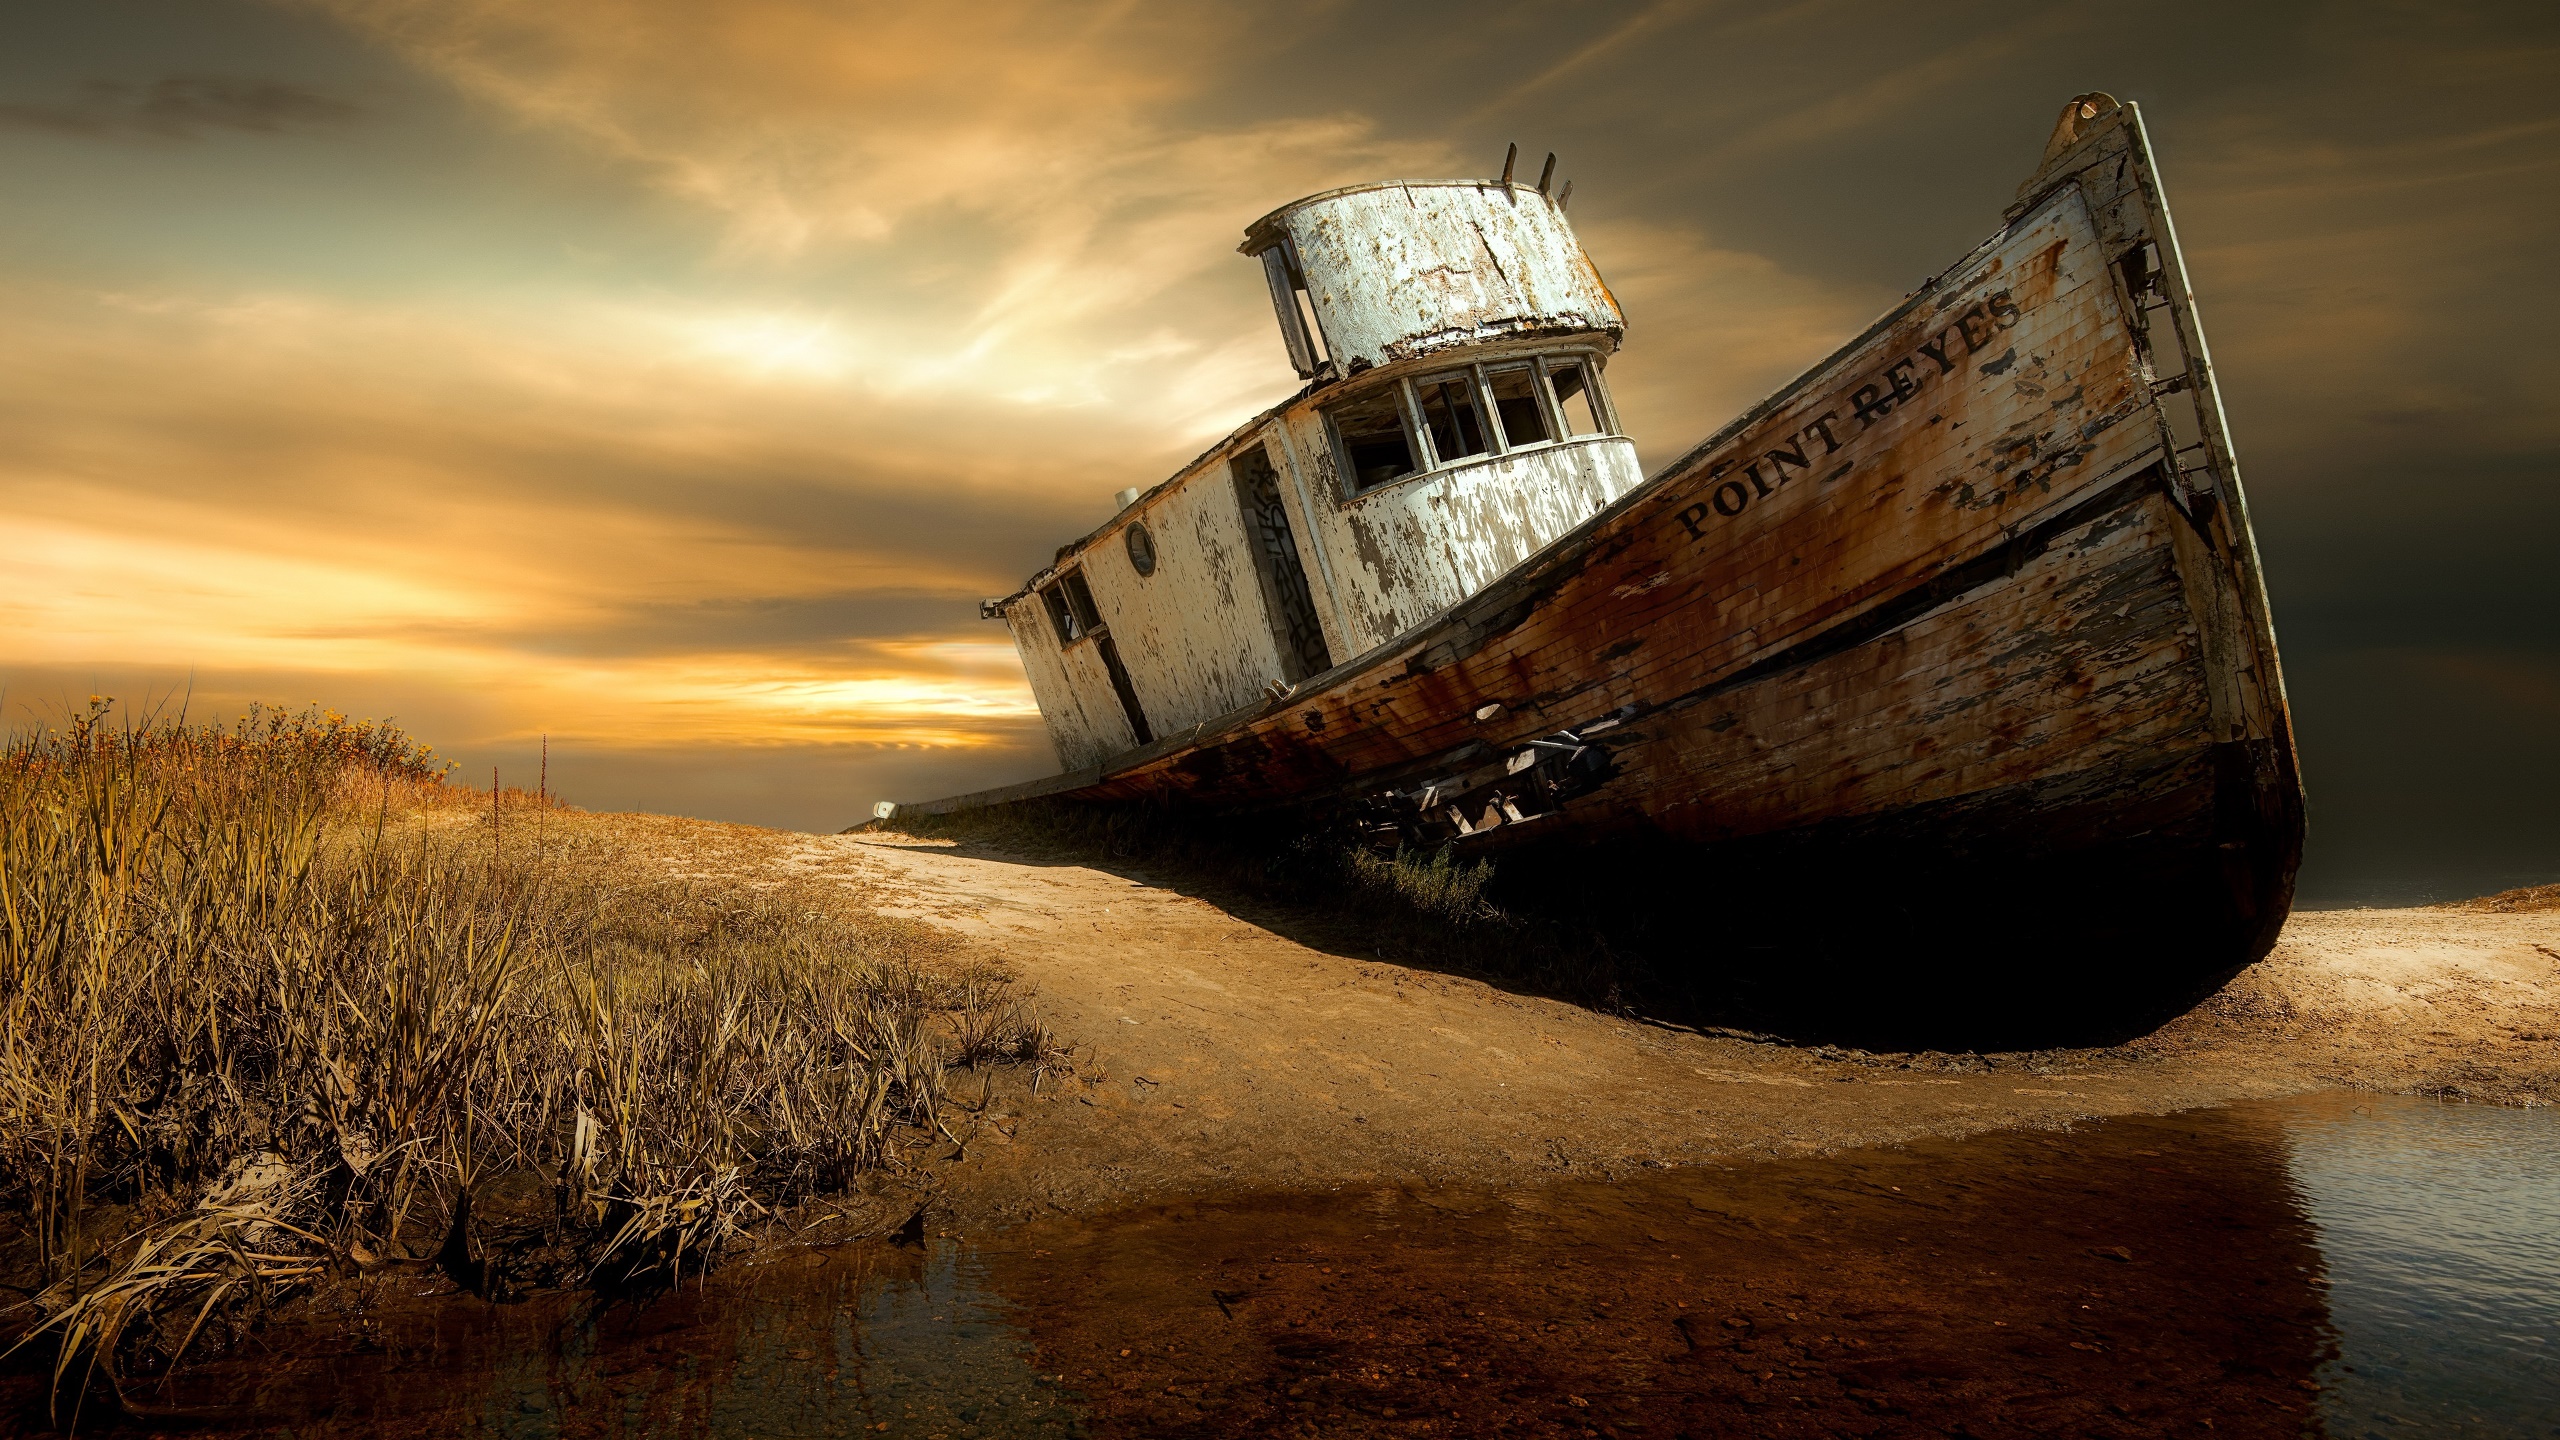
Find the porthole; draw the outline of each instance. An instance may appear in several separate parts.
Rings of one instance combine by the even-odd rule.
[[[1157,568],[1157,553],[1150,533],[1143,522],[1132,522],[1125,531],[1125,544],[1131,564],[1140,576],[1151,576]]]

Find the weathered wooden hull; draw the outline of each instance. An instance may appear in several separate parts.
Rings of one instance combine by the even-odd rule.
[[[2253,543],[2207,355],[2137,117],[2108,103],[2067,119],[2006,229],[1830,359],[1477,596],[1286,697],[1161,740],[1093,771],[912,808],[939,812],[1044,795],[1297,814],[1362,827],[1378,839],[1520,854],[1503,868],[1652,913],[1651,947],[1718,967],[1778,966],[1884,1011],[1934,1001],[2128,1027],[2190,1002],[2271,945],[2288,907],[2304,822],[2290,729]]]

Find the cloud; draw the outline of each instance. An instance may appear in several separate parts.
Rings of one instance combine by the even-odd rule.
[[[1773,259],[1724,247],[1696,230],[1627,219],[1584,225],[1580,235],[1588,251],[1603,259],[1603,274],[1630,316],[1625,350],[1609,367],[1610,393],[1649,470],[1667,463],[1833,350],[1895,300],[1893,296],[1790,271]]]
[[[1231,234],[1290,186],[1434,157],[1429,142],[1383,143],[1358,116],[1314,116],[1206,131],[1163,123],[1166,109],[1215,84],[1218,65],[1201,63],[1247,38],[1246,17],[1212,8],[1065,7],[1015,0],[956,8],[872,4],[814,7],[785,0],[744,0],[718,7],[669,6],[640,0],[572,0],[541,7],[420,0],[311,0],[313,5],[526,124],[571,137],[638,166],[666,189],[729,217],[735,253],[774,256],[842,242],[881,241],[920,221],[956,212],[1041,238],[1046,265],[1018,256],[1027,279],[1093,262],[1096,231],[1109,228],[1118,271],[1142,273],[1167,255],[1161,243],[1199,222]],[[1107,309],[1113,296],[1083,292],[1087,304]]]
[[[1487,119],[1557,86],[1568,79],[1588,74],[1597,63],[1622,53],[1628,45],[1692,15],[1700,8],[1699,0],[1658,0],[1653,4],[1604,31],[1600,36],[1570,51],[1553,64],[1482,103],[1468,118]]]
[[[276,134],[344,125],[363,113],[358,106],[323,93],[280,81],[204,75],[169,75],[143,85],[103,79],[89,81],[77,100],[51,103],[0,103],[0,124],[83,137],[192,139],[213,131]]]
[[[968,446],[949,444],[931,406],[915,415],[836,390],[776,394],[711,362],[634,350],[619,322],[581,310],[508,315],[258,297],[220,301],[0,293],[22,343],[0,358],[1,667],[52,672],[89,663],[345,677],[406,673],[415,689],[462,687],[505,697],[482,736],[578,729],[632,743],[770,743],[791,737],[968,748],[1014,732],[1030,704],[1002,633],[975,620],[974,599],[1001,590],[1080,515],[1020,470],[1021,433],[980,443],[979,469],[1013,461],[1012,488],[969,476]],[[1091,434],[1064,468],[1101,510],[1109,440]]]
[[[821,7],[771,0],[710,7],[590,0],[535,7],[400,0],[313,0],[314,6],[523,126],[632,173],[720,224],[714,268],[736,282],[801,280],[802,303],[755,315],[706,315],[684,343],[753,357],[775,381],[861,374],[877,387],[958,391],[1059,407],[1145,403],[1145,429],[1202,440],[1292,387],[1253,270],[1232,252],[1246,222],[1281,200],[1354,181],[1452,168],[1447,148],[1433,139],[1388,138],[1360,114],[1317,113],[1203,127],[1175,113],[1217,85],[1224,59],[1249,42],[1248,18],[1213,7],[1158,9],[1007,3],[942,8],[876,4]],[[833,288],[833,304],[811,312],[818,283]]]
[[[1582,237],[1632,320],[1610,382],[1648,461],[1665,461],[1821,356],[1991,229],[2063,96],[2095,84],[2143,101],[2168,175],[2250,479],[2317,787],[2360,754],[2342,721],[2386,688],[2362,647],[2388,642],[2400,680],[2472,696],[2480,723],[2547,719],[2552,638],[2532,604],[2553,489],[2552,196],[2551,21],[2522,12],[2168,4],[2138,44],[2102,16],[1962,0],[1897,12],[1827,0],[1639,5],[902,6],[793,0],[279,0],[229,58],[165,62],[169,77],[0,107],[12,200],[0,237],[0,674],[12,696],[137,685],[400,714],[450,749],[514,765],[544,732],[595,758],[593,799],[817,825],[869,803],[1029,777],[1049,760],[1004,639],[973,608],[1243,418],[1293,389],[1256,268],[1233,253],[1245,222],[1296,195],[1391,176],[1490,172],[1507,137],[1567,154]],[[51,74],[159,73],[103,25]],[[343,145],[101,146],[84,142],[336,129]],[[289,49],[302,85],[207,76],[279,72]],[[2495,671],[2420,660],[2490,656]]]

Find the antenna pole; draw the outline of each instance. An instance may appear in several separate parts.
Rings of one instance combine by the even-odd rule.
[[[1506,187],[1511,186],[1518,152],[1516,142],[1509,145],[1500,183]]]

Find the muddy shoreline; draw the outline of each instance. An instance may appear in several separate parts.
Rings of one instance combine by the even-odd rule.
[[[2287,1184],[2280,1124],[2246,1108],[2179,1117],[2126,1117],[2059,1133],[2009,1132],[1829,1156],[1492,1188],[1365,1187],[1188,1201],[1033,1222],[976,1237],[773,1246],[684,1290],[636,1300],[557,1292],[488,1306],[405,1269],[279,1317],[243,1346],[133,1395],[124,1432],[212,1426],[236,1434],[841,1434],[855,1429],[921,1435],[1483,1433],[1634,1435],[1916,1433],[2140,1435],[2197,1423],[2223,1435],[2297,1435],[2311,1414],[2325,1358],[2319,1251]],[[33,1376],[10,1382],[22,1416]]]
[[[493,1306],[432,1259],[378,1266],[298,1296],[134,1406],[120,1428],[383,1430],[405,1414],[442,1414],[436,1374],[514,1373],[536,1433],[766,1433],[695,1413],[757,1364],[789,1376],[853,1360],[803,1341],[880,1282],[930,1297],[964,1264],[1005,1312],[971,1391],[1014,1396],[999,1430],[932,1410],[932,1382],[865,1371],[835,1399],[904,1434],[1194,1433],[1385,1426],[1617,1434],[1819,1431],[1883,1418],[1933,1431],[1997,1402],[2020,1432],[2136,1433],[2178,1407],[2270,1433],[2300,1424],[2320,1350],[2300,1319],[2318,1279],[2282,1196],[2282,1158],[2247,1106],[2325,1090],[2430,1094],[2525,1107],[2560,1100],[2560,910],[2537,904],[2297,914],[2276,952],[2193,1013],[2134,1043],[2087,1051],[1878,1054],[1695,1031],[1379,957],[1361,936],[1137,867],[875,835],[810,837],[653,819],[662,854],[707,879],[837,881],[1000,958],[1075,1055],[1069,1066],[971,1075],[938,1129],[902,1141],[903,1166],[782,1216],[707,1281],[649,1297],[538,1289]],[[752,1293],[776,1317],[710,1381],[697,1330]],[[2176,1317],[2183,1359],[2129,1330],[2059,1339],[2100,1303]],[[658,1397],[613,1426],[561,1426],[556,1409],[600,1385]],[[41,1424],[43,1374],[23,1353],[0,1384],[0,1409]],[[2016,1322],[2055,1342],[1968,1370],[1982,1337]],[[2267,1304],[2232,1308],[2227,1293],[2228,1259],[2264,1270]],[[2147,1354],[2137,1387],[2081,1370],[2126,1353]],[[856,1331],[955,1325],[948,1314],[889,1317],[870,1309]],[[1933,1186],[1927,1245],[1893,1232]],[[2032,1255],[2037,1263],[1973,1294],[1958,1280]],[[506,1434],[505,1402],[479,1395],[469,1426]],[[826,1412],[806,1433],[840,1433],[850,1413]]]

